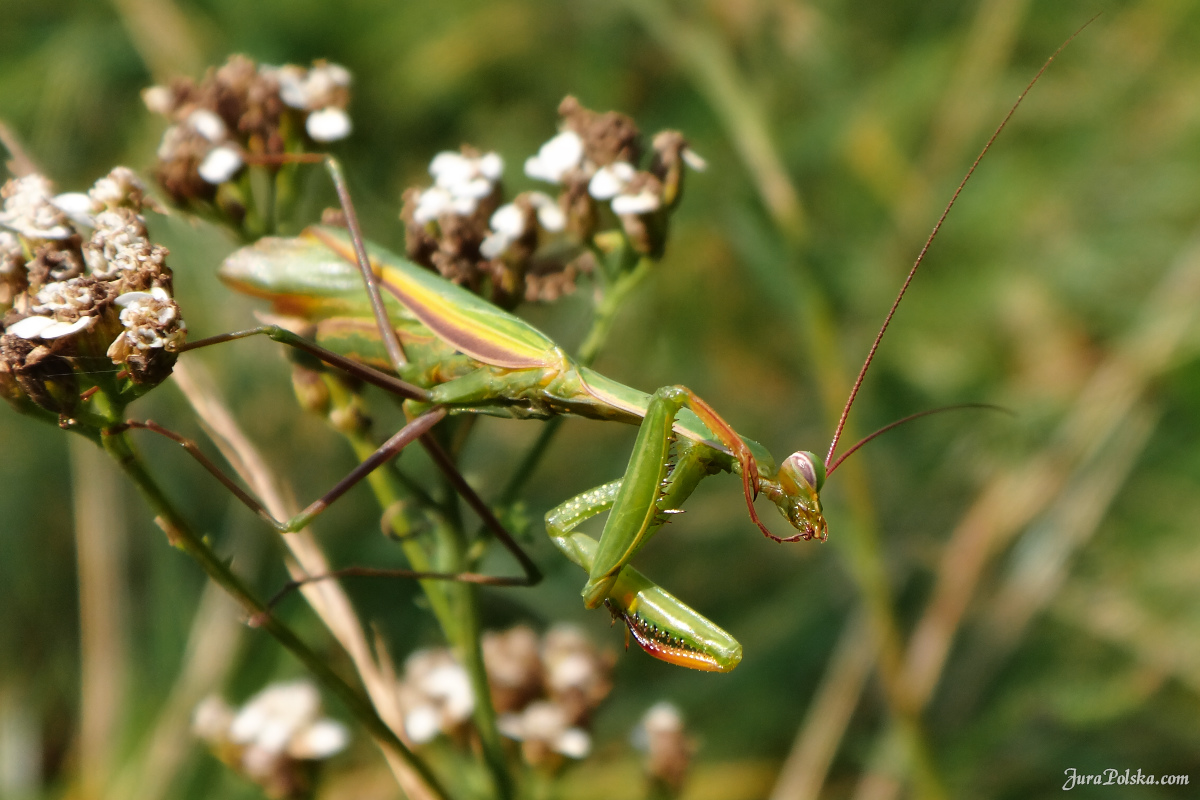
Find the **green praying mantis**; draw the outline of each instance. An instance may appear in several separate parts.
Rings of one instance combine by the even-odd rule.
[[[576,496],[545,514],[546,531],[557,548],[589,575],[581,594],[588,609],[605,605],[647,653],[666,662],[699,670],[728,672],[741,661],[742,647],[732,636],[642,575],[630,564],[639,551],[683,504],[704,477],[726,471],[739,476],[751,520],[773,541],[825,540],[829,532],[819,496],[826,479],[847,456],[881,433],[927,411],[885,426],[833,459],[850,410],[889,323],[957,197],[1017,107],[1051,61],[1052,55],[1008,112],[962,180],[923,246],[876,336],[846,402],[825,459],[801,449],[777,464],[763,446],[743,437],[708,404],[685,386],[667,386],[647,395],[577,363],[550,338],[526,322],[418,265],[364,241],[338,162],[324,156],[346,215],[346,228],[313,226],[294,238],[266,238],[229,256],[220,277],[235,290],[269,301],[277,314],[302,318],[316,329],[311,340],[273,324],[189,343],[184,350],[262,334],[403,398],[408,423],[317,501],[290,520],[278,520],[181,437],[151,423],[128,423],[169,436],[182,445],[246,504],[282,533],[301,529],[350,488],[418,440],[490,530],[516,557],[525,573],[521,578],[408,572],[413,577],[446,578],[498,585],[533,585],[541,573],[461,476],[428,432],[451,413],[541,419],[569,415],[634,424],[640,428],[623,477]],[[787,537],[774,534],[759,519],[753,501],[764,494],[796,531]],[[608,511],[599,541],[577,529],[581,523]]]

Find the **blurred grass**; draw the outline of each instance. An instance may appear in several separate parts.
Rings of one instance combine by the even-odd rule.
[[[712,480],[688,505],[689,513],[639,558],[645,571],[742,639],[747,659],[730,676],[675,671],[632,652],[620,660],[617,689],[598,721],[598,739],[617,749],[643,708],[663,697],[682,705],[702,746],[692,792],[701,797],[712,774],[758,776],[783,762],[840,637],[863,600],[843,547],[868,525],[852,492],[868,490],[900,645],[938,609],[938,581],[966,574],[950,543],[972,507],[988,525],[1019,517],[970,572],[923,717],[935,764],[952,796],[1021,797],[1059,792],[1066,767],[1200,775],[1196,582],[1200,517],[1200,383],[1195,322],[1184,307],[1178,341],[1151,369],[1144,348],[1127,344],[1153,289],[1192,244],[1200,217],[1200,56],[1200,14],[1185,1],[1115,2],[1052,66],[980,169],[930,254],[881,350],[852,418],[862,432],[922,408],[967,401],[999,402],[1017,411],[1017,420],[969,415],[927,419],[882,438],[857,457],[862,483],[840,470],[825,493],[832,543],[774,547],[748,525],[735,480]],[[1050,52],[1099,8],[1092,3],[789,2],[749,0],[657,5],[666,21],[615,4],[537,1],[352,4],[8,1],[0,34],[0,112],[63,189],[81,189],[116,162],[146,168],[161,130],[136,97],[170,61],[216,63],[233,51],[274,63],[328,57],[355,72],[354,133],[343,153],[371,237],[395,246],[399,191],[423,180],[431,155],[466,141],[504,154],[511,188],[527,187],[518,164],[552,133],[557,102],[571,92],[591,107],[629,112],[646,131],[681,128],[712,167],[689,184],[666,262],[624,311],[599,369],[640,389],[685,382],[780,459],[797,447],[822,452],[830,434],[825,395],[840,397],[820,362],[852,376],[920,242],[993,124]],[[67,793],[79,772],[79,617],[67,447],[62,433],[0,414],[0,695],[37,719],[47,797]],[[130,648],[126,721],[114,737],[120,761],[137,752],[173,687],[204,581],[166,546],[135,496],[123,487]],[[332,435],[293,410],[283,360],[264,342],[203,354],[241,418],[304,500],[327,488],[351,463]],[[251,308],[211,280],[227,241],[178,220],[158,220],[153,232],[168,243],[189,328],[196,336],[244,326]],[[526,500],[531,516],[622,471],[634,431],[574,420],[566,425]],[[534,529],[532,550],[551,578],[534,591],[488,592],[490,625],[571,618],[619,647],[602,614],[585,614],[577,599],[580,577]],[[874,759],[889,707],[869,681],[837,735],[825,797],[887,790],[887,765]],[[220,546],[268,535],[172,449],[147,441],[144,449]],[[1064,420],[1097,408],[1083,392],[1102,364],[1132,367],[1112,378],[1136,403],[1107,421],[1115,431],[1146,429],[1141,443],[1080,436],[1088,455],[1043,453]],[[362,613],[385,631],[398,658],[435,635],[410,585],[350,584]],[[1017,629],[1002,621],[1025,548],[1058,535],[1080,543],[1059,560],[1055,586]],[[364,494],[350,497],[318,530],[339,564],[389,559]],[[486,496],[503,486],[506,466],[536,436],[537,426],[485,419],[465,463]],[[230,692],[242,697],[295,666],[253,634],[233,666]],[[169,796],[255,796],[206,756],[192,752]],[[585,327],[578,299],[528,314],[570,347]],[[178,396],[160,391],[135,410],[190,433],[198,431]],[[144,14],[177,11],[176,47],[151,49]],[[1075,490],[1112,453],[1129,472],[1090,492]],[[329,792],[375,762],[364,747],[326,781]],[[764,797],[772,781],[743,776],[723,796]],[[823,309],[835,340],[823,348],[809,333],[813,309]],[[295,603],[294,624],[320,642],[319,626]],[[1040,505],[1002,488],[1024,478]],[[1089,523],[1063,505],[1107,508]],[[270,591],[285,577],[265,567],[259,588]],[[1013,631],[1005,654],[990,646],[1000,629]],[[1185,791],[1143,788],[1141,796],[1185,796]],[[586,787],[589,764],[565,785]]]

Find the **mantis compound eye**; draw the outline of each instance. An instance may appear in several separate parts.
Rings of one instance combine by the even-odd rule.
[[[780,478],[796,484],[795,489],[799,492],[820,492],[826,476],[823,463],[810,451],[797,451],[787,458],[780,469]]]

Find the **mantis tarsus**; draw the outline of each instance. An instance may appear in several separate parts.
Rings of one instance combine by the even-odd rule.
[[[827,526],[818,497],[825,480],[849,454],[879,433],[871,435],[834,459],[847,416],[882,338],[924,256],[961,191],[1026,94],[1057,55],[1057,50],[1029,83],[972,164],[924,244],[879,331],[851,391],[824,461],[810,451],[796,451],[777,466],[764,447],[739,436],[707,403],[683,386],[667,386],[648,396],[575,363],[558,345],[532,326],[434,274],[380,248],[368,246],[362,236],[338,164],[327,159],[350,230],[314,226],[293,239],[268,238],[234,253],[222,268],[222,278],[239,291],[272,301],[277,312],[301,316],[315,325],[317,345],[274,325],[191,343],[186,350],[259,333],[305,351],[332,366],[405,398],[409,423],[324,496],[291,520],[278,521],[209,462],[205,466],[281,532],[298,530],[361,479],[414,441],[421,441],[489,527],[519,559],[525,574],[520,578],[412,573],[418,577],[438,577],[504,585],[529,585],[540,579],[538,570],[456,472],[427,431],[448,414],[466,413],[541,419],[567,414],[640,425],[625,476],[565,502],[545,515],[547,530],[558,549],[589,574],[582,594],[587,608],[605,605],[647,652],[664,661],[701,670],[729,671],[741,661],[741,646],[734,638],[644,577],[629,564],[638,551],[685,501],[702,478],[723,470],[739,474],[750,516],[766,536],[778,542],[827,538]],[[797,532],[784,538],[773,533],[758,519],[753,503],[759,494],[767,495]],[[599,541],[575,529],[581,522],[605,511],[610,512]],[[199,457],[195,446],[171,435]]]

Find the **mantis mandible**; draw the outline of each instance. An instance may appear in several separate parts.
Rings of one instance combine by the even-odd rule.
[[[820,503],[820,490],[845,457],[899,421],[863,439],[835,460],[834,456],[850,410],[888,325],[947,215],[980,162],[1033,85],[1061,50],[1060,46],[1027,85],[966,173],[924,244],[874,340],[845,405],[825,458],[801,449],[777,464],[763,446],[742,437],[702,399],[684,386],[668,386],[646,395],[576,363],[551,339],[527,323],[433,273],[364,240],[338,164],[326,157],[350,229],[311,227],[295,238],[268,238],[234,253],[221,268],[221,278],[236,290],[271,301],[275,313],[301,317],[315,326],[315,344],[274,324],[194,342],[184,350],[259,334],[305,351],[327,364],[403,397],[409,422],[325,495],[291,520],[279,521],[201,456],[195,446],[152,424],[130,423],[176,438],[243,501],[283,532],[300,530],[349,488],[419,439],[449,475],[453,470],[427,432],[450,413],[545,419],[566,414],[640,426],[624,477],[574,497],[546,514],[546,531],[560,551],[589,574],[581,595],[588,609],[604,605],[648,654],[670,663],[707,671],[730,671],[741,661],[742,647],[733,637],[643,576],[629,563],[706,476],[725,470],[739,475],[751,520],[773,541],[825,540],[829,531]],[[501,585],[531,585],[541,574],[461,477],[452,478],[457,488],[520,562],[526,574],[520,578],[412,573],[415,577],[449,578]],[[764,494],[796,531],[786,537],[774,534],[759,520],[753,501]],[[608,510],[608,517],[598,541],[576,529],[582,522]]]

